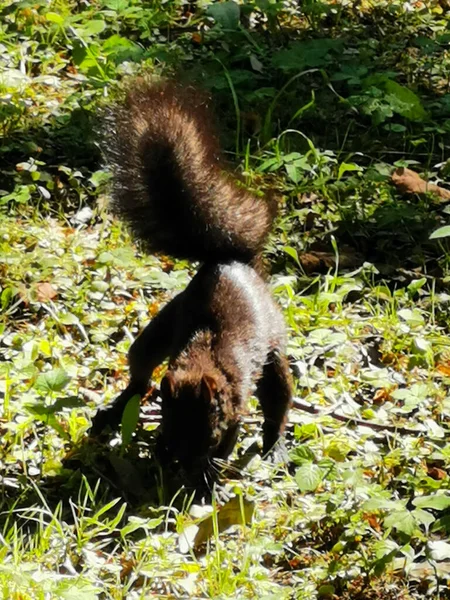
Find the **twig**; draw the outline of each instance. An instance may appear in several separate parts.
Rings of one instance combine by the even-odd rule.
[[[425,434],[424,430],[413,429],[406,427],[384,424],[373,423],[369,421],[352,417],[345,416],[334,411],[322,411],[314,405],[308,404],[297,398],[293,398],[294,406],[312,415],[329,416],[336,420],[346,423],[350,425],[367,427],[376,431],[395,433],[400,434],[420,436]]]

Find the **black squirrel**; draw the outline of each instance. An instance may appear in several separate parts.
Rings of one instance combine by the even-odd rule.
[[[254,386],[264,414],[263,452],[268,454],[283,432],[291,399],[291,377],[285,353],[285,330],[284,319],[258,269],[260,255],[275,215],[271,205],[240,187],[223,171],[219,158],[219,147],[211,123],[206,99],[194,89],[169,82],[154,84],[138,79],[133,82],[124,101],[111,108],[106,128],[105,154],[113,172],[112,209],[130,225],[132,231],[148,250],[203,262],[187,288],[164,307],[136,339],[129,351],[130,384],[109,406],[99,410],[94,418],[91,433],[96,435],[107,426],[117,427],[128,400],[135,394],[145,395],[154,369],[168,357],[170,365],[161,383],[162,424],[159,448],[165,459],[177,459],[192,481],[202,479],[212,458],[227,458],[236,442],[241,414]]]

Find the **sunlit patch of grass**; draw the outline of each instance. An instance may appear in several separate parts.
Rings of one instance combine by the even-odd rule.
[[[431,196],[402,196],[389,179],[395,167],[406,166],[443,186],[448,178],[448,15],[437,2],[324,2],[245,4],[209,2],[200,6],[104,0],[90,5],[63,1],[30,5],[7,3],[1,7],[0,110],[1,132],[0,207],[0,589],[4,599],[191,597],[239,598],[358,599],[445,597],[450,553],[448,544],[450,376],[448,269],[450,253],[446,238],[428,239],[431,232],[448,223],[448,210]],[[281,212],[266,253],[270,283],[286,317],[297,401],[286,432],[291,463],[279,469],[256,456],[223,485],[228,494],[254,504],[254,515],[244,526],[237,516],[228,530],[219,529],[221,498],[213,504],[212,531],[199,548],[183,547],[183,537],[191,526],[201,526],[190,491],[172,489],[152,457],[159,412],[156,393],[143,405],[143,426],[126,446],[118,436],[104,443],[85,437],[96,408],[116,395],[128,379],[127,352],[133,338],[168,299],[184,288],[196,267],[164,257],[145,257],[105,209],[109,178],[94,141],[102,106],[115,96],[121,77],[144,69],[156,75],[179,73],[212,91],[228,157],[251,190],[274,194]],[[242,460],[260,434],[257,406],[252,401],[234,459]],[[154,375],[158,384],[164,365]]]

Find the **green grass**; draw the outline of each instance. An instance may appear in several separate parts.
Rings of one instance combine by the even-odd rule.
[[[9,600],[123,598],[254,598],[346,600],[450,598],[449,448],[450,387],[450,253],[447,238],[430,239],[430,234],[448,223],[450,210],[433,196],[401,195],[390,180],[394,168],[405,165],[444,187],[449,174],[450,93],[450,18],[444,2],[357,1],[260,2],[203,2],[200,6],[135,0],[100,0],[89,3],[24,0],[0,3],[0,597]],[[104,444],[86,437],[96,407],[114,397],[127,382],[127,349],[138,332],[167,300],[185,287],[195,268],[167,257],[143,256],[107,210],[108,177],[95,141],[102,108],[118,94],[123,77],[145,71],[197,82],[212,93],[229,165],[253,191],[272,193],[280,202],[280,215],[266,252],[274,292],[285,313],[290,332],[289,353],[296,386],[296,406],[291,412],[287,436],[291,464],[276,467],[252,455],[252,444],[259,439],[261,416],[253,399],[234,458],[236,464],[211,507],[200,507],[153,461],[154,433],[160,418],[155,393],[144,406],[141,425],[128,445],[117,436]],[[157,385],[164,368],[154,373]]]

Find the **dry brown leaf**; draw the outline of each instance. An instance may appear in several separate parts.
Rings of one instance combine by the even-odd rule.
[[[375,393],[373,397],[373,402],[379,404],[381,404],[391,399],[391,396],[389,390],[383,388],[379,388]]]
[[[253,516],[255,505],[253,501],[235,496],[228,501],[217,513],[217,524],[219,532],[222,532],[234,525],[250,524]],[[211,537],[214,531],[213,516],[209,516],[198,524],[198,530],[194,540],[194,548],[197,548]]]
[[[447,474],[446,471],[437,467],[433,466],[428,468],[428,476],[433,479],[436,480],[442,480],[447,478]]]
[[[442,363],[437,365],[436,370],[441,374],[445,376],[450,376],[450,364],[448,363],[442,364]]]
[[[313,251],[301,254],[299,257],[300,263],[307,274],[318,272],[328,271],[328,270],[336,267],[336,258],[334,253],[318,251]],[[344,253],[339,253],[339,268],[353,268],[359,266],[362,262],[361,257],[356,253]]]
[[[380,519],[379,518],[376,514],[372,513],[364,513],[362,516],[364,520],[368,522],[371,527],[376,531],[381,531]]]
[[[421,178],[417,173],[407,168],[402,167],[395,170],[392,176],[392,181],[394,184],[402,194],[421,194],[432,193],[440,197],[442,202],[450,201],[450,191],[435,184],[430,183]]]
[[[47,302],[55,298],[59,294],[55,289],[50,283],[46,282],[42,282],[37,285],[36,289],[37,291],[37,298],[39,302]]]

